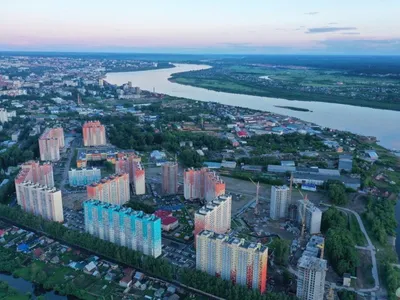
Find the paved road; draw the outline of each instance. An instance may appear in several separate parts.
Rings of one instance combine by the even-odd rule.
[[[342,211],[348,212],[353,214],[356,218],[359,224],[360,228],[364,235],[367,241],[368,245],[367,247],[357,246],[355,248],[365,250],[370,252],[372,263],[372,275],[374,279],[375,283],[375,287],[368,289],[358,289],[357,291],[362,293],[367,292],[374,292],[379,290],[380,288],[379,277],[376,258],[376,249],[372,243],[370,238],[367,232],[360,216],[358,213],[350,209],[336,206],[336,208]],[[323,203],[320,204],[326,206],[330,207],[331,205]],[[348,289],[351,290],[355,290],[353,289]]]
[[[68,178],[68,171],[70,170],[70,166],[72,158],[74,155],[76,147],[77,138],[75,138],[71,143],[70,151],[68,154],[67,160],[65,166],[64,165],[64,170],[60,184],[60,190],[63,191],[64,189],[65,183]]]

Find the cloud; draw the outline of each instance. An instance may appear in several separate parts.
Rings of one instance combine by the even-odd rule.
[[[358,32],[344,32],[341,34],[346,35],[360,35],[360,33]]]
[[[308,31],[304,32],[308,34],[324,33],[335,32],[351,30],[357,30],[357,28],[355,27],[317,27],[313,28],[308,28]]]
[[[328,23],[328,25],[337,25],[339,23],[335,22],[332,22]]]
[[[310,15],[315,15],[319,13],[320,12],[307,12],[303,14]]]

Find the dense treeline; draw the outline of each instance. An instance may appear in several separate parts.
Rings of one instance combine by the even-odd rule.
[[[359,263],[357,251],[355,247],[356,244],[352,235],[348,228],[348,224],[347,219],[340,211],[333,207],[330,207],[327,211],[323,213],[321,226],[321,230],[325,235],[325,252],[328,259],[333,268],[339,275],[343,275],[345,273],[349,273],[355,275],[356,269]]]
[[[318,150],[326,148],[323,144],[320,138],[312,135],[305,135],[294,133],[295,134],[277,135],[274,134],[270,135],[260,135],[251,137],[247,141],[248,145],[255,147],[255,149],[253,152],[254,155],[261,155],[273,151],[278,151],[282,153],[295,153],[299,151],[312,150]]]
[[[341,181],[328,180],[324,185],[325,189],[328,191],[328,195],[333,204],[338,205],[345,205],[348,203],[348,199],[346,193],[346,189],[343,183],[339,182]]]
[[[112,144],[123,149],[135,149],[141,151],[160,149],[164,148],[170,151],[175,152],[180,149],[179,141],[192,141],[195,148],[199,148],[205,146],[210,150],[220,150],[224,148],[228,145],[228,141],[212,136],[200,133],[196,133],[176,131],[155,132],[153,127],[149,126],[140,127],[137,118],[133,117],[129,117],[121,119],[112,119],[112,125],[109,129],[109,139]]]
[[[79,246],[101,255],[112,258],[122,263],[144,270],[148,273],[169,280],[177,280],[182,283],[214,295],[228,299],[236,300],[283,300],[291,298],[285,295],[270,293],[262,295],[257,291],[247,289],[247,287],[239,286],[199,271],[192,269],[182,268],[178,268],[163,259],[156,259],[125,247],[118,246],[109,242],[97,238],[87,233],[83,233],[68,229],[61,224],[45,220],[40,217],[32,215],[23,211],[19,208],[14,208],[2,205],[0,205],[0,216],[35,230],[42,231],[67,243]]]
[[[395,217],[395,209],[396,201],[387,200],[373,199],[372,196],[368,196],[366,208],[367,208],[366,212],[364,213],[364,217],[374,236],[381,244],[385,245],[387,242],[389,236],[395,236],[396,232],[397,224]]]

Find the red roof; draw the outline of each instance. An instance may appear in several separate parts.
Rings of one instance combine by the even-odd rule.
[[[172,212],[170,211],[162,210],[158,210],[154,212],[154,216],[155,214],[157,217],[163,219],[161,218],[167,217],[172,215]]]
[[[241,137],[242,136],[247,136],[247,132],[245,131],[239,131],[238,130],[237,135]]]
[[[6,232],[5,230],[0,229],[0,237],[4,235]]]
[[[36,257],[40,257],[44,252],[42,248],[36,248],[33,252],[34,256]]]
[[[170,216],[162,218],[162,225],[169,225],[174,223],[178,221],[178,219],[172,216]]]

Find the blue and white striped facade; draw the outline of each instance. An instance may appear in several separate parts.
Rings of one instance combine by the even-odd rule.
[[[89,200],[84,202],[85,226],[85,231],[99,238],[143,253],[150,256],[156,257],[160,256],[162,251],[161,234],[161,219],[152,214],[148,215],[141,211],[135,211],[130,208],[114,205],[96,200]]]

